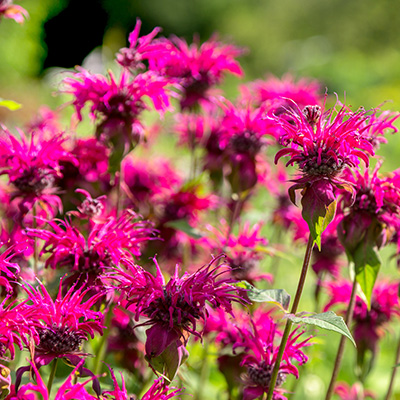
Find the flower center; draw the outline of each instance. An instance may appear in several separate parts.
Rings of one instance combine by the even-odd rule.
[[[234,134],[230,140],[230,144],[234,153],[244,154],[251,154],[249,155],[254,156],[260,151],[261,145],[259,140],[256,135],[251,132],[246,131],[242,134]]]
[[[198,319],[199,317],[198,313],[194,307],[193,308],[180,294],[175,304],[172,304],[172,299],[170,294],[164,289],[164,297],[156,299],[147,309],[146,312],[147,316],[153,319],[164,322],[168,325],[172,317],[173,325],[178,326],[185,327],[194,319]],[[171,307],[173,309],[172,314],[170,311]]]
[[[353,209],[359,211],[363,211],[367,212],[371,214],[376,214],[377,212],[377,206],[375,198],[375,194],[373,190],[370,188],[363,188],[365,189],[361,189],[357,190],[356,198],[353,205]]]
[[[100,215],[104,208],[103,204],[98,200],[96,199],[85,199],[79,208],[79,211],[89,217],[97,216]]]
[[[45,189],[53,186],[55,178],[49,171],[41,168],[36,169],[24,170],[23,174],[12,182],[17,189],[22,193],[41,193]]]
[[[274,365],[266,364],[264,360],[258,365],[252,365],[248,367],[247,373],[252,382],[257,385],[261,386],[265,388],[269,387],[270,382],[273,369]],[[286,379],[286,374],[279,372],[277,377],[276,386],[282,385]]]
[[[342,169],[344,165],[343,161],[339,159],[337,161],[330,156],[326,156],[322,155],[321,159],[318,163],[318,158],[316,154],[315,156],[308,156],[307,159],[299,163],[299,167],[300,167],[303,173],[309,176],[333,176],[338,174]]]
[[[75,352],[79,350],[82,343],[82,337],[78,333],[69,331],[68,328],[59,327],[53,325],[53,328],[45,328],[40,331],[39,334],[40,341],[37,349],[47,353],[54,353],[59,354],[70,353]]]

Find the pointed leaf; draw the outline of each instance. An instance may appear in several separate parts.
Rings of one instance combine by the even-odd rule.
[[[290,295],[283,289],[266,289],[264,290],[256,288],[246,281],[242,281],[235,285],[241,287],[247,290],[247,295],[249,299],[254,302],[264,302],[271,303],[279,307],[282,311],[286,312],[289,306],[290,300]]]
[[[198,239],[204,236],[200,231],[193,227],[189,225],[188,221],[184,219],[179,219],[181,220],[170,221],[164,225],[167,227],[170,227],[179,231],[181,231],[185,233],[189,236],[195,239]]]
[[[287,314],[285,318],[289,318],[293,322],[298,324],[302,323],[315,326],[331,331],[337,332],[349,338],[352,343],[356,348],[356,344],[347,326],[342,317],[338,316],[333,311],[324,312],[324,313],[309,315],[311,316],[296,316],[292,314]]]
[[[359,245],[356,249],[353,254],[353,259],[355,266],[356,279],[360,286],[367,299],[368,309],[370,309],[371,305],[371,298],[373,290],[374,285],[381,265],[381,261],[376,247],[366,240]]]
[[[321,180],[314,182],[305,189],[301,202],[303,207],[302,212],[303,219],[306,221],[309,227],[311,236],[321,251],[321,235],[328,225],[334,218],[336,210],[336,203],[332,185],[328,180],[322,179]]]
[[[0,98],[0,106],[6,107],[7,108],[11,111],[14,111],[19,109],[23,106],[21,104],[16,102],[12,100],[8,100]]]

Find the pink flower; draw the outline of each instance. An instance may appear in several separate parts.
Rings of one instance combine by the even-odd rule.
[[[124,158],[122,165],[123,187],[127,196],[129,204],[134,205],[134,207],[140,211],[142,215],[147,215],[150,209],[154,207],[158,200],[167,196],[173,193],[174,187],[182,185],[182,179],[170,164],[168,160],[159,158],[153,158],[149,161],[142,159],[138,159],[130,155]]]
[[[253,320],[248,326],[252,326],[252,331],[247,327],[239,328],[244,341],[238,344],[239,349],[243,347],[246,353],[240,365],[247,367],[247,372],[242,378],[244,385],[243,400],[252,400],[261,397],[264,393],[268,393],[271,376],[278,353],[279,347],[274,342],[277,334],[282,334],[277,330],[277,326],[270,316],[266,316],[256,324]],[[298,378],[298,370],[292,361],[298,361],[300,365],[306,363],[308,359],[301,349],[309,344],[310,337],[300,342],[296,342],[305,331],[299,332],[295,330],[290,335],[286,346],[284,352],[278,375],[276,386],[273,397],[274,400],[286,400],[280,387],[284,382],[288,374],[291,374]]]
[[[174,387],[170,393],[171,389],[167,386],[162,378],[157,378],[154,382],[150,388],[143,396],[140,400],[167,400],[173,398],[182,393],[182,389],[174,389]]]
[[[141,398],[141,400],[167,400],[172,398],[181,393],[183,389],[174,389],[170,392],[171,389],[167,386],[163,378],[159,377],[161,378],[156,379],[152,385],[146,393]],[[112,368],[109,367],[114,386],[114,391],[106,391],[101,394],[105,399],[110,400],[129,400],[134,398],[128,395],[125,385],[125,381],[121,373],[122,383],[122,387],[119,386]]]
[[[269,115],[282,128],[285,133],[279,137],[279,141],[285,148],[277,152],[275,159],[276,163],[282,156],[291,156],[286,166],[296,164],[302,174],[301,178],[296,179],[297,184],[292,188],[296,189],[319,180],[340,184],[340,175],[345,166],[358,167],[360,157],[365,164],[369,164],[368,154],[373,155],[374,151],[371,143],[367,140],[366,131],[370,126],[365,123],[369,117],[366,111],[351,112],[343,106],[337,112],[333,109],[325,113],[318,107],[306,107],[303,111],[293,102],[293,109],[289,109],[286,114],[279,117]]]
[[[54,268],[67,266],[72,274],[65,283],[75,282],[77,278],[83,282],[89,277],[92,283],[97,277],[103,273],[105,268],[118,264],[122,258],[140,257],[141,253],[141,244],[151,239],[155,232],[151,224],[147,221],[141,220],[137,214],[130,210],[126,210],[119,218],[110,217],[103,223],[94,223],[89,232],[87,238],[69,221],[47,221],[53,231],[42,229],[28,229],[28,236],[40,238],[45,242],[40,254],[49,254],[44,266]]]
[[[363,389],[362,384],[358,383],[358,382],[351,386],[344,382],[336,384],[335,392],[340,398],[342,400],[366,400],[367,398],[374,399],[377,397],[371,391]]]
[[[10,19],[12,19],[18,23],[20,23],[20,24],[24,22],[24,18],[28,18],[28,13],[25,9],[18,5],[13,4],[12,0],[0,0],[0,19],[2,17]]]
[[[10,300],[10,296],[6,296],[0,304],[0,318],[1,322],[0,327],[0,359],[14,359],[15,355],[14,345],[17,345],[22,351],[23,347],[23,344],[28,345],[30,336],[37,340],[38,338],[35,327],[39,324],[39,317],[37,312],[27,305],[27,301]],[[9,351],[10,357],[6,356]]]
[[[130,34],[128,39],[129,43],[129,48],[122,48],[116,58],[118,63],[124,67],[130,68],[134,72],[146,69],[144,62],[149,59],[155,59],[161,56],[165,56],[168,50],[162,41],[157,40],[153,41],[153,40],[161,30],[161,28],[157,27],[149,34],[139,38],[139,33],[142,25],[141,20],[137,17],[135,28]]]
[[[227,261],[231,268],[231,273],[234,278],[238,280],[246,280],[251,283],[264,279],[268,281],[272,281],[273,277],[269,274],[264,274],[256,270],[259,262],[264,256],[261,249],[267,245],[268,241],[260,235],[261,224],[256,224],[252,227],[246,222],[239,230],[237,235],[231,234],[227,236],[229,228],[225,220],[220,220],[221,226],[219,231],[210,225],[205,228],[212,234],[202,239],[202,242],[209,247],[212,253],[226,252],[227,256]]]
[[[122,136],[124,143],[133,145],[137,144],[144,133],[144,129],[138,118],[142,111],[149,108],[144,99],[146,97],[150,98],[156,110],[162,113],[170,109],[169,93],[166,87],[170,82],[152,72],[143,73],[133,77],[125,71],[120,75],[119,83],[110,72],[109,79],[99,74],[92,74],[82,68],[78,68],[78,72],[71,77],[64,80],[65,87],[64,92],[72,94],[74,98],[73,104],[75,108],[78,119],[82,120],[81,110],[87,103],[91,103],[90,112],[91,118],[98,121],[97,136],[106,143],[112,142],[116,147]]]
[[[7,291],[9,292],[13,291],[9,281],[16,279],[16,275],[20,273],[20,266],[16,263],[11,261],[16,255],[15,249],[13,247],[9,247],[8,249],[3,252],[0,256],[0,286],[4,286]],[[2,247],[2,243],[0,243],[0,248]]]
[[[54,184],[57,179],[62,177],[62,172],[61,161],[68,161],[76,164],[74,157],[69,153],[62,146],[66,139],[61,134],[48,138],[45,135],[42,131],[36,131],[31,134],[29,139],[19,130],[21,139],[17,140],[7,129],[3,128],[3,134],[0,138],[0,166],[2,175],[8,175],[9,182],[12,186],[12,191],[11,200],[17,199],[20,212],[23,217],[31,210],[35,204],[41,206],[37,213],[47,216],[54,217],[62,208],[61,201],[57,195],[57,189]]]
[[[164,39],[160,41],[168,51],[164,53],[160,50],[160,56],[152,58],[149,65],[151,70],[155,70],[169,78],[176,78],[183,89],[183,93],[181,101],[181,109],[190,108],[204,100],[207,102],[211,100],[209,93],[209,89],[213,86],[221,83],[224,73],[227,72],[241,76],[243,73],[238,62],[234,59],[243,53],[244,51],[232,45],[225,45],[218,41],[215,36],[208,41],[200,45],[196,42],[189,45],[182,39],[173,36],[170,40]]]
[[[257,80],[253,82],[247,87],[242,87],[242,96],[245,101],[250,101],[259,106],[262,103],[267,102],[271,107],[276,102],[280,103],[281,111],[288,107],[290,108],[292,104],[291,101],[294,101],[301,109],[308,105],[318,105],[322,104],[321,87],[320,83],[314,80],[309,80],[304,78],[300,79],[296,82],[293,76],[287,74],[280,79],[271,75],[265,80]]]
[[[73,382],[77,377],[77,374],[82,374],[82,366],[85,360],[81,360],[69,375],[63,384],[58,389],[54,396],[54,400],[96,400],[99,398],[89,394],[85,388],[85,387],[90,381],[94,381],[96,378],[92,377],[88,379],[83,383]],[[4,400],[38,400],[37,394],[40,394],[42,400],[47,400],[50,398],[50,394],[34,362],[30,362],[30,367],[35,378],[36,384],[32,383],[21,385],[15,393],[15,386],[12,392]]]
[[[98,311],[92,311],[91,308],[102,295],[102,292],[88,298],[86,296],[90,289],[78,288],[73,285],[63,297],[62,292],[62,279],[61,279],[57,296],[55,300],[52,299],[44,285],[40,284],[37,288],[28,285],[27,292],[31,303],[29,307],[37,311],[42,322],[37,328],[39,340],[35,350],[35,361],[38,366],[46,365],[55,358],[69,357],[72,361],[75,356],[84,356],[80,349],[83,341],[88,340],[89,336],[93,338],[96,332],[102,334],[104,328],[103,323],[104,315]]]
[[[168,282],[165,281],[157,261],[154,259],[158,274],[154,276],[140,267],[128,262],[124,262],[128,271],[116,270],[108,275],[118,282],[117,288],[123,293],[129,304],[128,309],[134,305],[135,320],[138,321],[141,315],[148,320],[142,324],[150,327],[146,332],[147,337],[146,346],[146,354],[150,359],[159,355],[172,344],[178,351],[181,346],[186,344],[188,337],[192,334],[200,338],[202,333],[197,330],[197,320],[207,320],[208,313],[206,307],[207,302],[213,308],[219,307],[232,314],[231,301],[244,302],[235,287],[231,285],[232,279],[220,277],[227,271],[225,264],[218,265],[221,257],[212,260],[209,264],[190,274],[186,273],[179,278],[177,266],[174,274]]]
[[[347,193],[343,193],[341,205],[343,209],[344,216],[338,227],[339,238],[347,251],[353,252],[359,244],[368,239],[374,245],[380,247],[386,244],[388,240],[391,236],[391,232],[399,230],[400,224],[399,212],[400,210],[400,174],[399,169],[384,177],[378,174],[379,169],[381,164],[379,162],[372,172],[366,169],[364,173],[357,171],[345,170],[345,179],[355,188],[354,192],[355,196],[351,196]]]
[[[398,128],[392,124],[399,118],[400,114],[396,112],[385,111],[378,115],[377,113],[373,113],[367,121],[364,122],[367,128],[365,134],[368,141],[373,145],[374,149],[378,149],[381,143],[387,143],[387,139],[383,136],[389,129],[394,133],[398,132]]]
[[[400,315],[400,310],[398,296],[398,291],[399,283],[378,282],[374,287],[371,299],[371,307],[368,311],[368,306],[361,297],[357,296],[353,316],[353,324],[354,338],[357,344],[357,348],[358,352],[362,353],[369,350],[375,353],[378,341],[384,334],[384,329],[393,318]],[[326,287],[330,297],[330,301],[326,305],[324,310],[327,310],[334,305],[339,304],[347,305],[351,296],[352,283],[345,281],[339,281],[335,282],[327,282]]]
[[[27,307],[38,315],[40,320],[36,327],[38,335],[35,348],[33,361],[38,368],[48,364],[56,358],[65,358],[76,367],[80,363],[80,374],[84,376],[94,376],[90,371],[82,366],[81,360],[90,354],[83,352],[81,348],[84,341],[94,337],[96,332],[102,334],[104,328],[103,323],[104,317],[102,312],[90,310],[93,306],[105,293],[100,292],[94,295],[90,295],[90,288],[72,286],[65,295],[62,295],[62,280],[61,278],[57,296],[54,301],[42,283],[36,288],[28,284],[25,285],[29,300]],[[30,366],[19,368],[16,374],[16,387],[18,390],[23,374],[29,370]]]

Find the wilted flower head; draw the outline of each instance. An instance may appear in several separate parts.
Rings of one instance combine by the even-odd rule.
[[[62,146],[66,139],[62,134],[47,138],[42,131],[34,131],[28,138],[19,130],[20,140],[18,140],[4,127],[0,134],[0,175],[8,175],[9,182],[12,186],[11,199],[17,199],[21,214],[24,216],[32,209],[35,204],[39,205],[38,215],[43,214],[46,216],[54,217],[56,213],[62,209],[61,199],[56,195],[57,189],[54,184],[57,179],[62,177],[62,172],[61,161],[68,161],[76,164],[74,157],[69,153]]]
[[[13,0],[0,0],[0,19],[1,21],[1,17],[12,19],[18,23],[23,23],[25,18],[29,16],[27,11],[25,9],[18,5],[13,4]]]
[[[156,276],[129,262],[125,263],[128,271],[116,270],[109,275],[119,283],[117,287],[125,296],[129,305],[134,306],[135,320],[142,316],[148,319],[142,325],[152,326],[147,330],[146,353],[150,359],[159,355],[171,344],[178,348],[185,345],[190,334],[200,337],[202,333],[198,331],[197,324],[199,320],[206,320],[208,315],[206,304],[214,308],[219,307],[232,314],[232,301],[243,302],[242,298],[239,294],[238,289],[231,285],[232,279],[220,277],[230,268],[223,264],[219,264],[221,257],[213,259],[210,263],[191,274],[186,273],[180,278],[178,274],[178,266],[169,281],[165,281],[158,263],[154,260],[157,270]]]
[[[138,118],[142,111],[149,108],[144,101],[144,97],[149,97],[153,103],[156,110],[163,114],[170,107],[167,86],[169,82],[163,78],[151,72],[140,74],[134,77],[123,71],[118,82],[110,71],[109,79],[99,74],[92,74],[80,67],[77,73],[64,80],[65,87],[64,92],[72,94],[74,98],[73,104],[75,108],[78,119],[82,120],[81,110],[87,103],[91,103],[90,112],[91,118],[98,121],[97,136],[106,143],[113,143],[116,147],[122,136],[122,142],[129,146],[137,144],[144,133],[144,129]]]

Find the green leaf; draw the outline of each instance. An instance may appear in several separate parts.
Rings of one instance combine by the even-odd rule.
[[[321,251],[321,235],[328,225],[334,218],[336,210],[336,203],[331,183],[326,180],[322,179],[305,188],[301,201],[303,209],[302,210],[302,216],[309,226],[310,233],[315,243]]]
[[[242,281],[235,285],[236,286],[241,287],[247,290],[247,295],[249,299],[254,302],[264,302],[271,303],[279,307],[282,311],[286,312],[289,306],[290,300],[290,295],[283,289],[268,289],[262,290],[256,288],[246,281]]]
[[[19,109],[23,106],[21,104],[16,102],[12,100],[7,100],[0,98],[0,106],[6,107],[7,108],[12,111],[14,111]]]
[[[177,342],[174,342],[166,348],[163,353],[156,357],[150,359],[146,358],[147,360],[156,371],[164,376],[169,381],[173,380],[180,366],[186,361],[188,357],[188,353],[183,346],[177,344]]]
[[[164,225],[167,227],[169,227],[185,233],[189,236],[193,238],[198,239],[204,236],[204,234],[195,228],[189,225],[188,221],[184,219],[179,219],[181,220],[170,221]]]
[[[287,314],[286,318],[290,319],[293,323],[302,324],[302,323],[319,327],[327,330],[336,332],[341,334],[347,337],[353,344],[356,348],[356,344],[349,330],[342,317],[338,316],[332,311],[322,313],[318,314],[313,314],[309,316],[296,316],[292,314]]]
[[[355,266],[356,279],[367,299],[368,309],[371,307],[371,298],[374,285],[381,266],[381,261],[376,247],[366,240],[358,246],[352,255]]]

